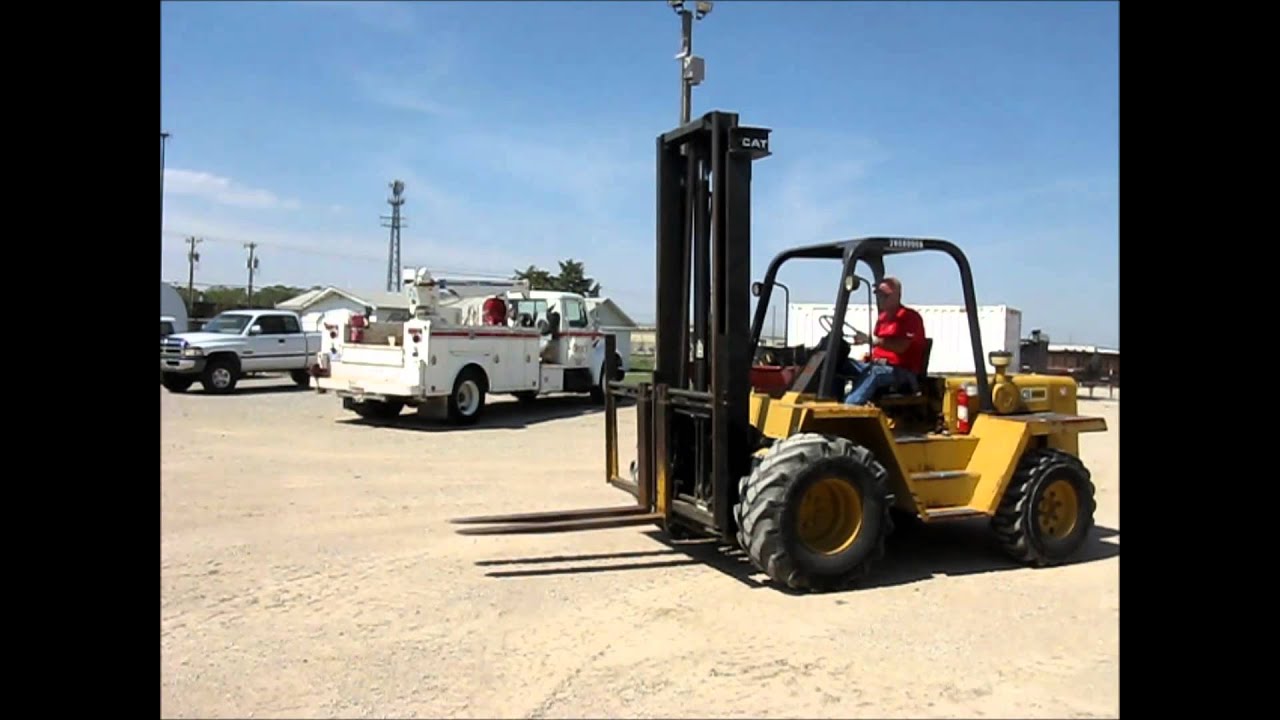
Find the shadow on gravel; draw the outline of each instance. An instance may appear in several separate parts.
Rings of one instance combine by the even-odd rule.
[[[960,576],[1022,569],[1026,567],[1003,555],[984,519],[928,524],[900,523],[887,544],[886,555],[874,568],[871,576],[859,587],[847,592],[922,582],[938,576]],[[739,549],[721,546],[714,540],[675,541],[655,529],[642,533],[665,547],[660,550],[588,555],[565,555],[482,561],[475,563],[480,566],[552,565],[548,567],[489,571],[486,576],[500,578],[597,573],[704,565],[752,588],[772,587],[763,573],[759,572]],[[1106,540],[1119,536],[1118,530],[1098,525],[1075,558],[1060,567],[1104,560],[1119,556],[1119,545]],[[611,563],[586,565],[580,563],[617,560],[633,560],[637,558],[663,558],[656,561]],[[1037,572],[1053,572],[1055,568],[1043,568]]]
[[[199,381],[194,382],[187,390],[174,394],[197,396],[222,399],[233,399],[237,397],[276,394],[290,394],[308,392],[315,392],[314,388],[297,386],[289,377],[254,376],[247,378],[242,378],[233,392],[226,394],[219,394],[206,392]],[[166,390],[161,386],[162,392],[171,392]]]
[[[411,409],[407,409],[397,417],[388,420],[359,417],[355,415],[336,421],[344,425],[365,426],[423,432],[472,431],[486,429],[518,429],[556,420],[604,413],[604,405],[593,402],[588,395],[567,395],[540,398],[529,402],[509,401],[487,402],[480,419],[473,425],[455,426],[442,419],[418,415]],[[618,402],[621,410],[634,402]]]

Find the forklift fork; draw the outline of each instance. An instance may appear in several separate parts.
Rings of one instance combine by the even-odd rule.
[[[606,479],[609,484],[626,491],[636,498],[636,503],[631,505],[500,515],[464,517],[452,520],[452,524],[488,526],[463,528],[456,531],[462,535],[536,534],[604,529],[662,523],[670,509],[664,503],[668,494],[662,485],[667,479],[664,462],[667,431],[665,385],[656,388],[647,382],[633,388],[621,382],[605,380],[606,450]],[[617,427],[617,401],[618,397],[635,397],[637,405],[637,453],[635,481],[620,477],[619,470]],[[605,358],[615,357],[616,339],[612,334],[605,334]],[[663,466],[655,476],[654,461]]]

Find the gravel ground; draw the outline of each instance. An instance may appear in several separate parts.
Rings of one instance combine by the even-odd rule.
[[[496,398],[483,426],[459,431],[407,415],[392,426],[369,426],[343,410],[337,397],[290,389],[288,379],[249,380],[235,397],[162,393],[162,715],[169,717],[886,717],[1117,717],[1119,712],[1119,401],[1083,401],[1082,410],[1106,416],[1111,432],[1084,436],[1082,452],[1099,488],[1098,530],[1081,562],[1044,571],[1013,567],[997,552],[983,522],[930,527],[895,538],[872,586],[850,593],[794,597],[761,585],[761,576],[704,548],[668,546],[644,527],[573,534],[495,537],[459,537],[447,520],[464,515],[621,504],[629,497],[603,483],[603,416],[583,398],[546,399],[530,409]],[[623,448],[634,442],[634,409],[620,413]]]

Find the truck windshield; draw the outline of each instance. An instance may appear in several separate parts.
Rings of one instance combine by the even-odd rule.
[[[203,331],[208,332],[237,335],[242,333],[250,319],[250,315],[234,314],[220,314],[212,319],[204,326]]]

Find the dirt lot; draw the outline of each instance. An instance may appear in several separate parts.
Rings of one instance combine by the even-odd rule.
[[[577,397],[545,401],[533,412],[499,399],[483,427],[458,432],[407,415],[395,428],[357,423],[334,396],[290,390],[288,380],[250,380],[236,396],[172,395],[162,389],[162,714],[167,717],[681,717],[861,717],[888,716],[1118,717],[1119,709],[1119,401],[1085,401],[1084,410],[1108,417],[1110,433],[1084,437],[1083,453],[1099,487],[1098,534],[1081,563],[1040,571],[1012,567],[994,550],[984,524],[932,527],[895,541],[873,587],[845,594],[794,597],[760,585],[760,576],[700,549],[675,549],[637,528],[565,535],[464,537],[447,520],[462,515],[619,504],[629,497],[603,483],[603,416]],[[633,443],[634,409],[623,408],[622,440]]]

